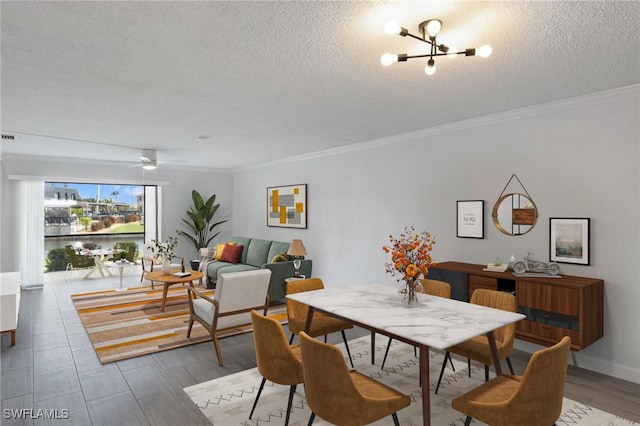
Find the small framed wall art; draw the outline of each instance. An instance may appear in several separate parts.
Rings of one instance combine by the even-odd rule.
[[[307,184],[294,185],[273,187],[267,187],[267,226],[274,227],[300,228],[307,229]]]
[[[462,238],[471,238],[484,239],[484,200],[464,200],[462,201],[457,201],[457,237]]]
[[[584,265],[590,265],[590,218],[550,218],[550,261],[562,263],[570,263]]]

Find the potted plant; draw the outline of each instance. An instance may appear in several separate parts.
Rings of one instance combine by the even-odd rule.
[[[170,269],[171,261],[175,256],[174,250],[177,246],[178,242],[177,237],[169,236],[166,243],[162,243],[161,241],[153,239],[151,241],[151,245],[149,248],[155,258],[162,260],[162,270],[164,274],[169,274]]]
[[[216,195],[214,194],[205,201],[198,191],[192,190],[192,196],[193,204],[186,212],[188,218],[181,219],[187,226],[190,232],[181,230],[177,230],[178,234],[192,242],[198,255],[201,248],[206,248],[210,243],[220,232],[210,235],[215,227],[223,223],[227,222],[227,220],[211,223],[214,215],[219,207],[219,204],[215,204]],[[199,266],[199,260],[195,259],[191,261],[191,268],[197,270]]]

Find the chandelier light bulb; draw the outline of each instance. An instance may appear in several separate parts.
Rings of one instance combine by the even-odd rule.
[[[441,21],[434,19],[430,20],[426,26],[426,30],[430,37],[435,37],[439,32],[442,26],[442,25]]]
[[[492,53],[492,49],[490,45],[484,45],[476,49],[476,55],[485,58],[489,57]]]
[[[388,21],[385,25],[385,32],[389,34],[400,34],[402,30],[402,26],[401,28],[395,21]]]
[[[398,55],[394,55],[389,53],[386,53],[382,55],[380,60],[382,65],[387,66],[391,65],[393,63],[398,61]]]
[[[428,75],[433,75],[436,71],[435,61],[433,59],[429,59],[428,63],[425,69],[425,73]]]
[[[458,50],[456,47],[450,46],[448,53],[447,51],[447,56],[451,59],[455,59],[458,55]]]

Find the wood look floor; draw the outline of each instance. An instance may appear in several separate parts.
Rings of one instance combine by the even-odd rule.
[[[48,274],[44,288],[22,291],[16,346],[10,346],[10,333],[3,333],[0,339],[0,418],[1,425],[41,425],[45,424],[126,426],[133,425],[209,425],[207,420],[181,389],[185,387],[254,367],[255,361],[252,333],[220,340],[225,366],[218,366],[211,342],[104,365],[100,364],[70,299],[71,294],[118,287],[117,278],[73,279],[60,274]],[[640,385],[575,367],[569,365],[565,396],[640,423]],[[4,418],[7,409],[55,410],[62,416],[68,409],[68,419],[48,421],[29,418],[15,419]],[[518,351],[511,357],[517,374],[522,374],[531,355]],[[125,276],[125,286],[140,286],[138,269],[130,269]],[[369,331],[355,328],[347,331],[348,339],[367,335]],[[329,338],[330,343],[340,343],[342,337],[338,334]]]

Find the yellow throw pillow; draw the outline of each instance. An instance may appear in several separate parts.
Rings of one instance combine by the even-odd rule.
[[[216,249],[215,260],[220,260],[222,256],[223,251],[226,244],[233,245],[237,244],[234,242],[229,242],[227,243],[221,243],[217,244]]]
[[[276,255],[271,259],[271,263],[285,262],[290,260],[286,253],[281,253]]]

